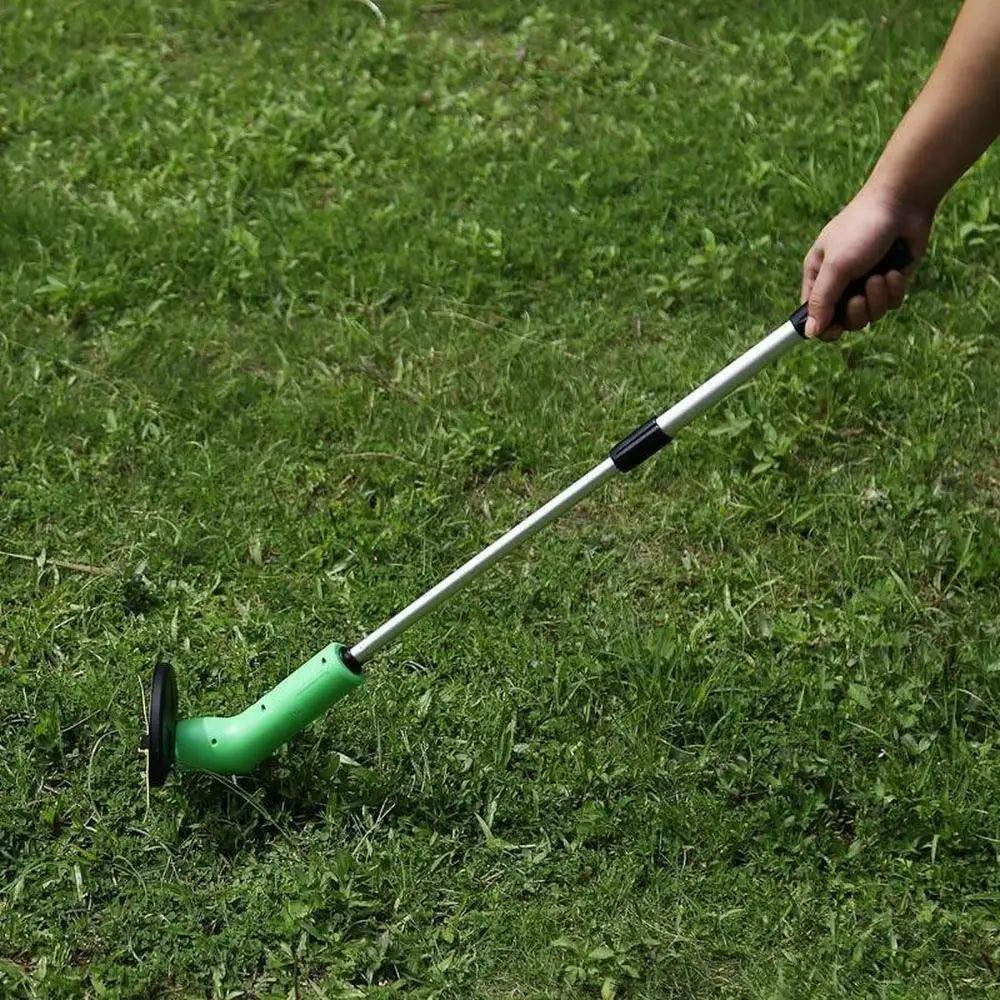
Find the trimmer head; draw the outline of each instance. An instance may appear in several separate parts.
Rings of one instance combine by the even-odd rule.
[[[174,762],[178,693],[174,671],[171,663],[161,662],[155,667],[151,686],[148,716],[148,732],[140,739],[140,747],[147,752],[147,772],[149,784],[154,787],[163,786]]]
[[[226,717],[202,716],[177,719],[178,692],[173,667],[164,661],[156,665],[151,683],[148,717],[148,730],[139,744],[147,753],[147,772],[150,786],[162,786],[173,767],[225,775],[249,773],[268,756],[363,681],[361,670],[343,645],[334,642],[321,650],[241,713]]]

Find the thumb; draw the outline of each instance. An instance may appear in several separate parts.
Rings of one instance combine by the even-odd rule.
[[[807,302],[812,290],[812,288],[823,261],[823,252],[817,241],[808,252],[803,262],[802,269],[802,278],[799,302]]]
[[[832,323],[836,302],[848,283],[845,270],[836,262],[826,257],[821,264],[810,293],[808,303],[808,316],[805,329],[806,336],[813,337],[823,332]]]

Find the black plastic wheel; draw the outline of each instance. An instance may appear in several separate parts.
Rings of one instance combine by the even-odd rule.
[[[147,772],[149,784],[157,788],[164,784],[174,762],[175,740],[178,695],[173,666],[167,662],[160,662],[155,666],[151,685],[149,707],[149,730],[140,743],[141,748],[147,751]]]

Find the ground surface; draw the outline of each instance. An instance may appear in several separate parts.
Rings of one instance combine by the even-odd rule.
[[[384,656],[364,688],[239,786],[184,775],[146,801],[136,749],[150,664],[162,653],[177,663],[188,713],[238,709],[329,639],[357,637],[585,469],[620,434],[662,408],[786,316],[796,303],[798,260],[818,228],[859,182],[945,36],[951,4],[823,2],[385,5],[385,27],[362,2],[164,5],[9,3],[0,14],[5,83],[0,101],[0,548],[0,594],[0,992],[5,996],[919,998],[989,995],[1000,986],[1000,875],[998,442],[1000,155],[985,160],[946,203],[908,310],[838,347],[807,346],[700,422],[650,468],[611,485]]]

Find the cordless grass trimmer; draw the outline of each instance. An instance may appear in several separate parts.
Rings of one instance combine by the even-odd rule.
[[[804,338],[807,309],[803,304],[777,329],[656,418],[640,426],[614,446],[606,459],[350,648],[336,641],[325,647],[240,714],[227,717],[196,717],[177,720],[177,684],[172,666],[162,661],[154,668],[148,714],[148,730],[140,744],[147,753],[149,784],[162,786],[172,766],[227,775],[247,773],[363,681],[362,666],[414,623],[461,589],[517,545],[577,503],[613,475],[631,471],[670,442],[678,430]],[[873,271],[849,285],[837,306],[834,322],[842,322],[848,300],[862,292],[868,277],[906,268],[912,262],[905,243],[897,241]]]

